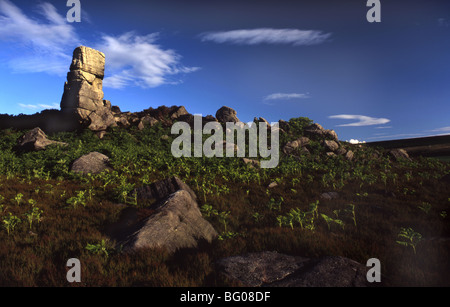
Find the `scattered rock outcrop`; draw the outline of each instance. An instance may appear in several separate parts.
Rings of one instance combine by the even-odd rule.
[[[111,169],[109,165],[109,159],[107,156],[97,152],[92,152],[82,156],[74,161],[71,167],[71,171],[86,174],[90,173],[95,174],[103,172],[103,171]]]
[[[367,267],[359,263],[347,258],[338,256],[332,256],[315,259],[291,256],[267,251],[266,252],[254,253],[241,256],[234,256],[219,260],[217,264],[220,272],[231,281],[243,286],[250,287],[263,287],[267,286],[272,287],[365,287],[370,285],[366,280]]]
[[[70,67],[70,72],[68,73],[60,106],[62,112],[72,114],[80,124],[80,127],[87,127],[94,131],[105,131],[108,127],[116,125],[109,101],[103,99],[104,95],[102,91],[105,65],[105,55],[101,52],[84,46],[80,46],[74,50],[72,63]]]
[[[18,141],[18,144],[16,148],[20,151],[34,151],[45,150],[47,146],[52,145],[64,145],[62,146],[68,145],[63,142],[53,141],[48,139],[46,134],[38,127],[37,127],[25,133]]]

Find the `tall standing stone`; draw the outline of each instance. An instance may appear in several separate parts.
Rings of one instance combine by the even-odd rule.
[[[67,81],[64,87],[64,93],[61,102],[61,111],[73,114],[78,121],[81,127],[87,127],[94,131],[104,131],[110,126],[116,125],[109,101],[103,100],[104,94],[102,90],[105,66],[105,55],[101,52],[81,45],[74,50],[72,63],[70,67],[70,71],[67,75]]]

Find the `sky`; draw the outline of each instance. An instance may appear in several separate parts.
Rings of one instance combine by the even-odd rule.
[[[263,117],[270,122],[298,117],[308,117],[325,128],[335,130],[341,140],[366,142],[446,134],[450,134],[450,0],[381,0],[380,22],[369,22],[366,15],[370,8],[365,0],[310,0],[306,1],[226,0],[168,0],[152,1],[80,0],[81,7],[80,22],[69,22],[67,15],[71,8],[65,0],[30,1],[0,0],[0,113],[17,114],[32,114],[46,109],[59,107],[73,51],[78,46],[83,45],[105,52],[106,66],[103,91],[106,99],[124,111],[136,112],[150,107],[182,105],[192,114],[214,115],[221,106],[228,106],[236,110],[240,121],[249,122],[255,117]]]

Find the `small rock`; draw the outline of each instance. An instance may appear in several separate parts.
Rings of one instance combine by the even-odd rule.
[[[250,167],[260,167],[260,161],[256,160],[254,160],[246,158],[242,158],[243,162],[246,164],[250,165]]]
[[[273,188],[279,185],[277,184],[279,183],[273,182],[271,182],[268,186],[268,188]]]
[[[320,195],[320,198],[326,200],[330,200],[335,199],[339,197],[339,194],[336,192],[325,192]]]

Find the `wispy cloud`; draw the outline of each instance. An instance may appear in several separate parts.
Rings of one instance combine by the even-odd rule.
[[[310,98],[309,93],[305,94],[301,93],[274,93],[264,97],[264,100],[284,100],[299,99],[303,99]]]
[[[104,80],[104,86],[112,88],[123,88],[127,86],[139,86],[143,88],[154,87],[164,84],[180,82],[170,78],[170,76],[180,74],[193,72],[199,69],[198,67],[185,67],[180,62],[181,56],[173,50],[163,48],[156,44],[158,33],[141,36],[133,32],[128,32],[117,37],[108,35],[102,35],[102,41],[94,47],[106,54],[106,69],[109,75]]]
[[[59,109],[59,104],[55,103],[51,105],[45,104],[26,104],[20,103],[18,104],[21,109],[32,110],[36,110],[53,109]]]
[[[328,117],[331,119],[339,119],[352,120],[356,120],[356,122],[355,122],[347,124],[336,125],[339,127],[344,127],[348,126],[357,127],[363,126],[382,125],[387,123],[391,121],[390,120],[385,118],[377,118],[361,115],[354,115],[343,114],[339,115],[333,115]]]
[[[381,126],[379,127],[375,127],[375,129],[390,129],[393,127],[391,126]]]
[[[391,139],[404,138],[408,138],[423,137],[428,135],[424,133],[404,133],[402,134],[398,134],[379,136],[372,137],[366,138],[371,140],[382,139]]]
[[[445,133],[446,132],[450,133],[450,126],[446,127],[444,127],[431,130],[428,131],[432,132],[441,132]]]
[[[274,44],[290,44],[294,46],[314,45],[323,43],[329,39],[331,35],[330,33],[324,33],[320,31],[312,30],[286,29],[260,28],[255,29],[243,29],[228,31],[207,32],[200,34],[201,41],[211,41],[217,43],[227,43],[241,45]]]
[[[8,0],[0,0],[0,40],[16,43],[19,46],[25,46],[19,55],[10,60],[9,64],[12,70],[16,72],[46,72],[54,74],[62,75],[67,72],[68,63],[70,63],[71,57],[71,50],[78,44],[79,38],[72,25],[68,24],[65,18],[58,14],[57,10],[52,4],[45,2],[37,5],[37,13],[45,20],[30,17],[24,14],[21,9]]]

